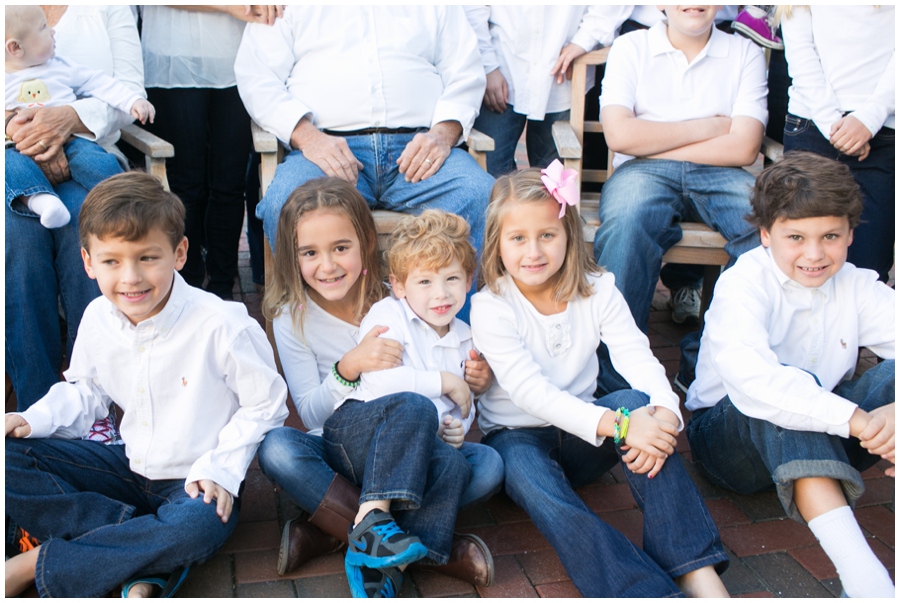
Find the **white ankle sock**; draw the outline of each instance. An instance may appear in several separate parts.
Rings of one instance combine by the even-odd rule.
[[[28,198],[26,204],[29,209],[40,216],[41,224],[47,228],[57,228],[63,226],[69,222],[71,217],[69,212],[59,198],[53,195],[46,193],[39,193]]]
[[[819,516],[808,522],[809,527],[838,571],[844,591],[851,597],[894,597],[894,586],[886,569],[873,553],[861,531],[849,506],[842,506]]]

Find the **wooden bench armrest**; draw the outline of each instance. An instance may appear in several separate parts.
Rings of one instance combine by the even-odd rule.
[[[556,148],[558,154],[561,159],[582,159],[583,149],[570,122],[566,121],[558,121],[552,124],[552,135]]]
[[[276,136],[260,127],[255,121],[251,121],[251,131],[253,146],[254,150],[259,153],[273,153],[278,151],[280,143]]]
[[[480,152],[487,152],[495,150],[495,142],[491,137],[475,129],[471,129],[468,137],[466,140],[466,144],[471,151]]]
[[[174,148],[172,144],[145,130],[136,124],[130,124],[120,129],[120,139],[127,144],[133,147],[141,153],[148,157],[156,159],[162,159],[174,157]]]
[[[761,151],[765,158],[771,161],[776,161],[781,158],[784,152],[784,148],[782,144],[766,136],[764,136],[761,147]]]

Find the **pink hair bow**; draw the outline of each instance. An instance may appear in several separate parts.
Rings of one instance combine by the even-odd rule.
[[[573,169],[564,169],[562,164],[557,158],[546,168],[541,171],[541,179],[551,196],[560,203],[561,207],[559,215],[560,219],[564,217],[567,205],[574,206],[579,202],[580,194],[577,183],[578,172]]]

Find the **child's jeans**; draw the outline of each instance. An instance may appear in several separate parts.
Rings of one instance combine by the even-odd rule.
[[[192,500],[185,491],[183,479],[149,480],[132,472],[123,446],[110,446],[84,440],[6,438],[6,513],[17,523],[42,542],[35,574],[37,590],[42,597],[100,597],[134,577],[165,573],[205,561],[223,545],[237,524],[238,514],[236,506],[225,525],[217,515],[215,501],[205,505],[202,495]]]
[[[106,151],[98,144],[78,137],[74,137],[63,146],[72,179],[89,191],[100,182],[113,175],[120,173],[122,169],[116,157]],[[6,203],[12,208],[12,203],[18,196],[31,196],[38,193],[46,193],[57,195],[47,178],[32,158],[21,154],[12,147],[7,147],[5,152],[6,166],[5,172],[6,192]],[[14,209],[22,215],[36,216],[22,204]]]
[[[459,506],[461,510],[469,509],[488,500],[500,490],[504,476],[504,468],[502,459],[497,451],[490,447],[479,443],[469,442],[464,442],[459,450],[466,459],[471,468],[471,477],[460,498]]]
[[[390,500],[392,514],[401,528],[419,538],[428,550],[428,558],[439,564],[445,564],[449,558],[452,536],[461,494],[470,480],[471,468],[462,453],[437,438],[438,418],[431,400],[417,394],[399,393],[366,402],[351,400],[344,402],[324,424],[323,439],[328,464],[346,479],[361,488],[360,504],[367,501]]]
[[[752,494],[775,487],[780,500],[789,517],[804,524],[793,498],[794,480],[807,477],[829,477],[840,481],[849,504],[853,505],[865,489],[859,473],[881,460],[863,449],[856,438],[844,438],[823,433],[785,429],[763,420],[748,417],[740,412],[726,396],[713,407],[695,411],[686,429],[695,465],[713,484],[744,494]],[[870,411],[893,402],[895,394],[894,360],[886,360],[866,372],[861,378],[844,382],[834,389],[834,393],[857,404],[863,410]]]
[[[679,454],[672,454],[655,478],[634,473],[623,467],[631,492],[643,511],[643,551],[633,544],[617,530],[598,517],[573,489],[593,482],[619,462],[620,452],[610,437],[599,448],[563,430],[552,427],[501,429],[487,434],[485,442],[499,451],[505,463],[505,488],[510,497],[527,512],[539,530],[555,549],[572,581],[584,597],[660,597],[681,595],[672,579],[711,564],[720,572],[727,568],[728,558],[720,542],[718,532],[702,498],[686,472]],[[620,390],[596,400],[595,404],[612,409],[624,406],[632,411],[649,403],[647,395],[634,390]]]

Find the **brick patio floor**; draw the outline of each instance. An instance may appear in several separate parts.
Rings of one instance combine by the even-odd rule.
[[[787,519],[773,491],[753,496],[740,496],[711,485],[694,470],[688,444],[683,434],[679,438],[678,451],[707,504],[732,562],[722,578],[731,595],[743,597],[835,597],[842,591],[835,570],[808,528]],[[282,524],[299,513],[297,507],[263,476],[254,460],[247,475],[240,518],[235,533],[222,550],[207,563],[192,570],[177,597],[350,597],[340,552],[313,560],[295,572],[279,578],[275,569]],[[490,588],[476,588],[464,582],[425,571],[409,571],[401,593],[401,597],[580,597],[554,552],[523,511],[502,493],[481,507],[459,516],[456,530],[476,534],[489,545],[495,560],[495,582]],[[854,511],[872,549],[894,576],[895,549],[894,479],[884,476],[887,460],[862,473],[867,490]],[[594,512],[641,546],[641,513],[629,491],[619,466],[597,482],[578,491]],[[691,329],[671,323],[666,305],[667,291],[660,283],[657,288],[649,323],[649,343],[671,379],[677,371],[680,352],[677,342]],[[251,280],[246,240],[241,241],[239,280],[235,287],[235,299],[246,304],[251,315],[261,321],[260,297]],[[302,427],[292,403],[288,402],[291,413],[286,425]],[[866,351],[860,361],[861,371],[874,365],[874,357]],[[9,411],[9,384],[7,380],[7,403]]]

